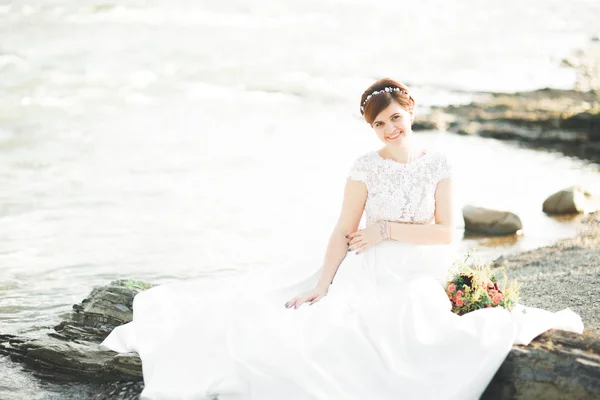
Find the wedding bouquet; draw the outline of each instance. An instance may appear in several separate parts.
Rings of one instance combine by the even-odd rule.
[[[493,270],[488,264],[472,265],[468,265],[464,263],[455,268],[451,279],[446,286],[446,292],[452,304],[452,311],[459,315],[462,315],[478,309],[496,307],[500,306],[510,311],[518,299],[519,288],[516,281],[508,282],[505,270],[501,268]],[[504,278],[499,286],[499,274]]]

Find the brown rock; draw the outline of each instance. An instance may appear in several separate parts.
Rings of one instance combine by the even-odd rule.
[[[571,187],[562,190],[548,197],[544,202],[542,206],[544,212],[550,214],[573,214],[590,212],[598,209],[598,199],[594,198],[591,193],[579,187]]]
[[[467,231],[494,236],[510,235],[516,233],[523,228],[521,220],[516,214],[506,211],[495,210],[472,206],[467,205],[463,209],[463,216],[465,223],[465,228]]]

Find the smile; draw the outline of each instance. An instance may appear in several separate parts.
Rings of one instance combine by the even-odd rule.
[[[394,135],[388,137],[388,139],[389,139],[393,140],[397,138],[401,135],[401,131],[396,132]]]

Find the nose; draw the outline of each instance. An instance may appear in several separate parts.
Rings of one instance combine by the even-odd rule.
[[[385,124],[385,133],[393,133],[395,131],[395,127],[392,121],[390,121]]]

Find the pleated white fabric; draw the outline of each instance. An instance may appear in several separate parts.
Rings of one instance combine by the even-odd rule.
[[[318,270],[296,283],[285,282],[285,275],[247,275],[223,280],[220,284],[209,286],[205,281],[192,281],[158,286],[135,296],[133,321],[114,330],[100,346],[120,352],[138,352],[142,360],[145,386],[142,399],[288,400],[441,399],[478,399],[514,344],[527,344],[538,335],[553,327],[582,333],[582,318],[568,309],[555,313],[519,305],[511,312],[498,308],[479,310],[460,317],[451,312],[451,306],[443,288],[452,253],[450,246],[422,246],[393,242],[383,242],[360,255],[349,254],[342,263],[326,297],[313,305],[304,305],[298,309],[285,309],[284,303],[299,292],[313,288],[318,278]]]

